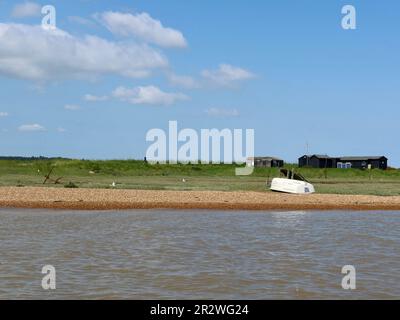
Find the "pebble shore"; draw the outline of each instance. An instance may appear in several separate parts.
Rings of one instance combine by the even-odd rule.
[[[210,191],[165,191],[143,190],[95,189],[74,189],[30,187],[0,187],[0,207],[15,208],[34,208],[80,210],[108,210],[131,209],[204,209],[227,210],[400,210],[400,196],[385,197],[381,196],[355,195],[336,195],[326,194],[296,195],[267,192],[232,192]]]

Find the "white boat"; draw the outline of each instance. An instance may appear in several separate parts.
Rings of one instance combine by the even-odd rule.
[[[273,191],[288,193],[297,194],[308,194],[315,193],[315,189],[313,185],[308,182],[304,177],[291,171],[285,169],[281,169],[281,173],[286,177],[284,178],[273,178],[270,189]]]

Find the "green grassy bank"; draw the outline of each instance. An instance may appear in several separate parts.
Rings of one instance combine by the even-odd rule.
[[[0,164],[0,186],[43,186],[44,176],[53,168],[50,178],[54,180],[61,178],[58,185],[49,180],[45,186],[60,187],[99,188],[112,188],[111,183],[116,182],[116,188],[127,189],[182,190],[214,190],[231,191],[235,190],[252,191],[267,191],[266,181],[279,176],[279,170],[274,168],[257,168],[252,175],[239,177],[235,176],[235,165],[202,165],[198,164],[158,165],[147,164],[142,161],[128,160],[120,160],[98,161],[60,159],[46,160],[30,159],[12,160],[1,159]],[[324,169],[298,168],[294,165],[288,165],[285,167],[294,168],[314,184],[319,193],[359,194],[384,195],[400,195],[400,170],[391,169],[384,171],[380,170],[336,169]]]

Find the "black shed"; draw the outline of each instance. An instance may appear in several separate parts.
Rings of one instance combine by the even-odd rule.
[[[279,168],[284,166],[284,160],[274,157],[252,157],[247,159],[247,166],[251,167],[268,168],[273,167],[277,167]]]
[[[315,154],[317,155],[305,155],[299,158],[299,167],[303,167],[322,168],[331,168],[336,167],[336,165],[335,158],[332,158],[327,155],[319,155]]]
[[[304,155],[298,159],[299,163],[299,167],[326,168],[340,168],[345,169],[349,168],[368,169],[379,169],[386,170],[388,166],[388,159],[384,156],[356,156],[334,157],[330,157],[327,155]]]
[[[388,159],[384,156],[366,156],[364,157],[342,157],[337,159],[337,162],[336,167],[339,168],[349,168],[369,169],[367,168],[375,169],[379,169],[386,170],[388,165]]]

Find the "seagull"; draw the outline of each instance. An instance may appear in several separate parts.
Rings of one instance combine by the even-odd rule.
[[[111,185],[112,187],[116,187],[116,183],[114,181]]]

